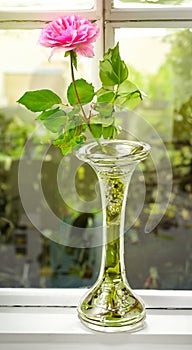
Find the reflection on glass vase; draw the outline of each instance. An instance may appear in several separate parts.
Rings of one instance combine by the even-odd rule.
[[[115,332],[128,330],[132,331],[137,330],[143,327],[145,316],[145,307],[141,299],[137,297],[130,287],[126,277],[124,261],[124,224],[125,210],[128,188],[129,183],[134,170],[138,163],[146,158],[150,151],[150,146],[144,143],[121,140],[102,141],[102,148],[95,142],[90,142],[81,147],[77,153],[77,157],[82,160],[89,163],[97,173],[100,185],[103,215],[103,243],[100,273],[98,279],[94,285],[81,300],[78,309],[78,313],[79,317],[84,324],[90,328],[105,332]]]

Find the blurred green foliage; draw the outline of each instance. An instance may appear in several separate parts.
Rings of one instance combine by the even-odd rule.
[[[163,40],[169,45],[170,49],[165,58],[164,62],[156,73],[150,76],[143,77],[143,75],[137,77],[143,85],[142,89],[149,92],[149,96],[144,102],[142,108],[142,112],[159,133],[165,144],[171,161],[173,173],[173,192],[171,197],[169,206],[157,230],[166,229],[180,225],[183,227],[192,227],[192,220],[189,214],[191,210],[192,182],[192,154],[191,150],[192,142],[192,66],[191,62],[192,52],[192,32],[189,28],[167,35]],[[152,170],[151,165],[146,162],[145,166],[146,176],[146,181],[148,181],[149,188],[148,195],[146,200],[150,208],[155,199],[155,191],[153,195],[153,189],[155,185],[155,179],[156,175]],[[146,213],[150,210],[146,208]]]

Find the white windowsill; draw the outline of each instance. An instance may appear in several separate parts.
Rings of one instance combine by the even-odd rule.
[[[168,350],[176,349],[187,350],[192,349],[192,291],[136,291],[144,299],[147,309],[147,315],[145,328],[137,332],[133,333],[124,332],[120,333],[109,334],[92,331],[83,326],[77,316],[76,306],[80,298],[86,290],[78,289],[48,290],[26,290],[2,289],[0,292],[0,300],[1,304],[0,313],[0,350],[45,350],[71,349],[74,350],[89,349],[94,350],[100,348],[100,349],[139,350],[151,349],[159,350],[165,348]],[[18,305],[24,305],[19,308]]]

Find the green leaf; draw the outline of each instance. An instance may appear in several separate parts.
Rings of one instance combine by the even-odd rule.
[[[66,51],[64,55],[64,57],[66,57],[70,56],[70,54],[71,50],[67,51]]]
[[[99,112],[100,114],[101,115],[105,117],[111,117],[112,114],[114,110],[114,107],[112,103],[104,102],[100,103],[95,103],[94,107],[95,111]]]
[[[113,70],[112,66],[110,62],[106,60],[104,60],[100,62],[100,78],[103,86],[116,86],[114,85],[118,84],[118,79],[114,76],[113,71]]]
[[[83,142],[84,144],[85,139],[85,135],[81,134],[81,129],[79,128],[74,128],[68,130],[62,135],[57,139],[55,140],[53,144],[57,147],[60,148],[64,156],[70,153],[71,153],[74,148],[80,147]]]
[[[141,94],[137,86],[129,80],[127,80],[125,81],[119,85],[118,90],[118,94],[127,93],[125,94],[130,93],[137,91]]]
[[[56,109],[48,111],[43,112],[37,119],[40,119],[43,123],[45,127],[49,130],[54,133],[60,132],[61,128],[63,128],[65,125],[67,117],[64,111],[59,109],[60,108],[56,108]]]
[[[76,52],[72,50],[71,52],[70,50],[70,54],[72,62],[72,63],[77,71],[77,56]]]
[[[81,128],[82,132],[83,131],[86,129],[87,125],[86,123],[82,123],[82,120],[79,114],[75,114],[75,113],[74,109],[73,111],[69,112],[67,116],[68,118],[68,122],[65,128],[65,130],[71,129],[74,128]]]
[[[50,116],[56,113],[56,112],[60,110],[60,109],[58,106],[57,108],[45,111],[44,111],[35,119],[38,120],[44,121],[46,119]]]
[[[135,92],[125,95],[121,95],[116,99],[115,104],[115,105],[121,109],[124,108],[126,108],[130,110],[134,109],[141,101],[141,97],[139,91],[135,91]]]
[[[111,125],[107,127],[103,127],[102,130],[102,134],[105,139],[111,139],[115,138],[117,133],[116,131],[116,127],[113,125]]]
[[[113,49],[109,49],[107,52],[104,56],[103,61],[100,61],[100,78],[103,86],[113,86],[121,84],[123,81],[127,79],[128,75],[128,69],[125,63],[121,58],[119,51],[119,44],[117,44]]]
[[[94,138],[100,138],[102,134],[102,125],[100,124],[90,124],[90,129]]]
[[[77,116],[80,114],[81,110],[80,106],[75,106],[70,110],[72,111],[68,112],[68,114],[70,117]]]
[[[92,117],[91,116],[90,123],[93,124],[102,124],[104,126],[108,126],[112,124],[113,124],[114,120],[115,119],[111,116],[106,117],[100,114],[98,114],[96,115]]]
[[[58,104],[62,103],[60,97],[50,90],[44,89],[41,90],[29,91],[24,94],[17,102],[23,105],[28,109],[34,112],[45,111],[45,110],[50,108],[55,105]]]
[[[102,88],[98,90],[96,94],[97,96],[97,102],[112,102],[114,98],[115,94],[112,90],[109,90],[107,89]]]
[[[61,149],[62,153],[65,155],[72,152],[73,148],[76,148],[80,146],[85,140],[86,139],[84,133],[88,125],[84,123],[82,123],[82,121],[79,115],[79,107],[74,107],[69,113],[65,115],[66,121],[65,126],[63,132],[59,137],[59,138],[55,140],[53,144]]]
[[[94,88],[92,84],[87,82],[83,79],[79,79],[75,81],[75,83],[76,87],[80,102],[82,103],[80,104],[86,104],[92,101],[93,98],[95,94],[94,92]],[[72,82],[68,88],[67,93],[67,97],[69,102],[71,106],[78,105],[79,103],[78,98],[77,98],[74,87],[74,83]]]
[[[117,98],[115,99],[114,104],[120,108],[124,108],[133,109],[141,102],[142,98],[141,92],[140,91],[137,86],[130,81],[128,79],[121,84],[119,85]]]

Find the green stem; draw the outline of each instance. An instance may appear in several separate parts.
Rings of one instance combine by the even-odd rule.
[[[72,51],[70,51],[70,58],[71,74],[72,80],[74,88],[75,94],[77,98],[78,103],[82,112],[82,116],[81,117],[83,122],[87,124],[89,128],[89,126],[87,120],[86,115],[80,100],[78,93],[76,84],[74,75],[73,60]]]
[[[87,124],[88,129],[92,137],[94,138],[94,136],[91,130],[90,123],[89,125],[89,120],[87,118],[81,102],[78,93],[75,78],[74,74],[73,59],[73,53],[74,52],[70,51],[70,59],[71,75],[73,84],[76,97],[82,113],[81,118],[83,122]],[[100,140],[96,139],[95,139],[98,144],[103,152],[106,153],[104,148],[101,143]]]

